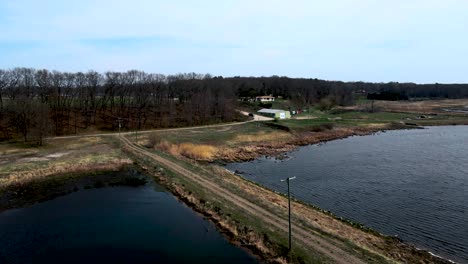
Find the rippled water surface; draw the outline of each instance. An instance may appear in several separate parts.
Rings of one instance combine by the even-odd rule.
[[[278,191],[286,192],[286,184],[279,179],[297,175],[297,180],[291,182],[291,187],[294,197],[318,206],[335,214],[364,224],[388,235],[397,235],[407,242],[458,262],[468,263],[468,126],[452,126],[450,127],[430,127],[423,130],[409,130],[391,131],[370,136],[348,138],[319,145],[307,146],[289,154],[291,158],[283,161],[272,159],[262,158],[252,162],[226,165],[228,169],[241,171],[245,177]]]
[[[10,210],[0,213],[0,263],[255,263],[256,261],[244,251],[231,245],[216,229],[212,224],[179,202],[169,193],[157,186],[146,186],[137,188],[127,187],[116,187],[81,191],[49,201],[18,209]]]

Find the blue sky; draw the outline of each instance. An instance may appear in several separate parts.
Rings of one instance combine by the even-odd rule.
[[[48,0],[0,0],[0,68],[27,67],[54,69],[64,71],[86,71],[92,69],[102,72],[109,70],[122,71],[133,69],[166,74],[185,72],[196,72],[227,76],[269,76],[274,75],[349,81],[364,81],[385,82],[389,81],[431,83],[468,83],[468,0],[329,0],[325,1],[305,0],[205,0],[191,1],[173,0],[169,1],[149,0],[82,0],[78,1]]]

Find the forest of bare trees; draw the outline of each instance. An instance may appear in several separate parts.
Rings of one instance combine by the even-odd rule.
[[[95,71],[72,73],[24,68],[16,68],[12,70],[0,70],[0,138],[3,140],[21,136],[25,141],[36,141],[40,143],[44,136],[73,134],[91,127],[103,130],[115,130],[120,123],[123,129],[145,129],[149,128],[199,125],[237,120],[234,109],[235,97],[232,89],[227,89],[218,81],[208,75],[184,74],[169,76],[158,74],[150,74],[139,71],[97,73]]]
[[[120,123],[123,129],[130,130],[212,124],[213,123],[234,121],[242,118],[235,111],[240,98],[253,97],[260,95],[282,96],[297,107],[303,107],[320,103],[324,101],[339,105],[348,105],[353,103],[354,93],[365,91],[375,93],[385,91],[403,93],[411,97],[431,97],[454,98],[468,97],[468,85],[425,85],[390,83],[385,84],[373,83],[327,81],[315,79],[300,79],[274,76],[270,77],[239,77],[225,78],[193,73],[172,75],[152,74],[134,70],[123,72],[107,72],[103,74],[93,71],[75,73],[32,69],[33,68],[15,68],[10,70],[0,70],[0,141],[19,137],[26,141],[34,141],[40,143],[45,136],[74,134],[87,129],[111,130],[115,131]]]

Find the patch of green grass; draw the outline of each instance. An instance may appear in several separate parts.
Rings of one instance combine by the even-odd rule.
[[[401,121],[407,118],[414,118],[418,115],[414,114],[406,113],[383,112],[379,112],[369,113],[365,112],[349,111],[351,112],[346,112],[336,115],[344,119],[360,119],[365,120],[384,121],[388,122],[397,121]]]
[[[265,126],[259,122],[251,122],[243,124],[230,126],[217,127],[199,128],[174,131],[160,131],[152,132],[161,138],[161,139],[169,141],[171,143],[182,143],[189,142],[195,144],[222,145],[233,139],[238,135],[244,134],[247,135],[252,135],[261,132],[272,132],[276,130]],[[147,140],[148,134],[144,134],[143,138]]]
[[[464,119],[459,117],[455,118],[450,116],[432,116],[421,119],[419,114],[387,112],[376,112],[372,113],[355,111],[349,111],[339,112],[332,114],[315,111],[310,114],[317,118],[309,119],[295,119],[281,120],[274,123],[288,128],[293,131],[299,131],[308,129],[325,124],[331,124],[343,126],[363,126],[371,124],[385,124],[395,122],[408,122],[422,125],[426,124],[439,125],[454,123],[468,123],[468,119]],[[302,115],[307,116],[307,113]]]

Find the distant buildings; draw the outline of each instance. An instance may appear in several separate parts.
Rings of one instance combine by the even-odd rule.
[[[264,116],[270,117],[276,119],[287,119],[291,118],[291,115],[289,111],[277,109],[262,109],[258,111],[258,113]]]
[[[271,102],[275,101],[275,97],[271,96],[257,96],[255,99],[255,101],[260,102]]]

